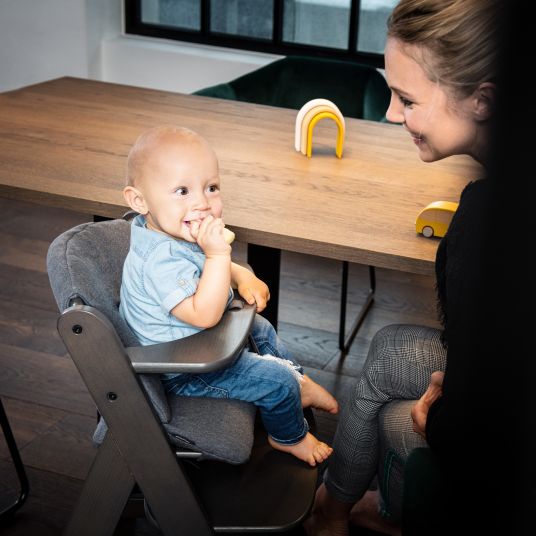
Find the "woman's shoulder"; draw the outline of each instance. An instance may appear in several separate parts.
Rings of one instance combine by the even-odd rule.
[[[470,181],[464,188],[460,196],[460,202],[465,197],[479,195],[484,192],[488,192],[490,183],[489,179],[484,178],[480,178]]]
[[[461,194],[458,208],[455,215],[458,219],[464,216],[469,216],[468,213],[475,215],[475,213],[480,212],[488,205],[491,191],[489,179],[478,179],[468,183],[463,190]]]

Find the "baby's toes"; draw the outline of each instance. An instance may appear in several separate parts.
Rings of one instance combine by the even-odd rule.
[[[317,462],[321,462],[327,459],[331,453],[332,451],[331,447],[330,447],[324,443],[319,443],[315,449],[315,458]]]
[[[317,463],[317,462],[321,462],[323,461],[322,459],[318,459],[316,453],[314,452],[309,456],[307,457],[306,462],[313,467],[315,467]]]

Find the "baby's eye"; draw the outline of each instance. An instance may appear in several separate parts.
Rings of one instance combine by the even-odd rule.
[[[180,196],[183,196],[188,194],[188,188],[184,187],[180,187],[176,189],[174,193]]]
[[[213,193],[219,191],[219,186],[216,184],[212,184],[214,185],[211,185],[207,188],[208,192]]]

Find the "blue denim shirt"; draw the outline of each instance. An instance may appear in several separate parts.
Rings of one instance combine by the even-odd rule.
[[[179,339],[196,333],[202,329],[180,321],[170,312],[176,305],[196,292],[205,261],[205,256],[202,250],[197,244],[174,238],[165,234],[148,229],[143,215],[139,215],[132,220],[130,249],[124,264],[120,298],[120,312],[142,345],[147,345]],[[229,303],[232,299],[233,293],[230,288]]]

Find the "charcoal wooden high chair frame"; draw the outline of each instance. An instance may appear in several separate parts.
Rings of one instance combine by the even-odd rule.
[[[246,533],[285,531],[297,526],[308,513],[313,501],[318,471],[290,455],[275,450],[268,445],[265,432],[255,425],[255,406],[235,400],[166,396],[158,375],[165,372],[199,372],[215,370],[231,363],[246,343],[256,309],[237,299],[217,326],[181,340],[146,347],[134,346],[135,339],[118,313],[119,291],[122,267],[129,246],[130,224],[122,219],[80,225],[62,234],[51,244],[47,260],[49,277],[61,313],[58,330],[102,417],[94,437],[100,444],[77,505],[65,530],[66,536],[112,535],[134,488],[142,491],[150,517],[165,535],[178,534],[200,536],[221,532]]]

